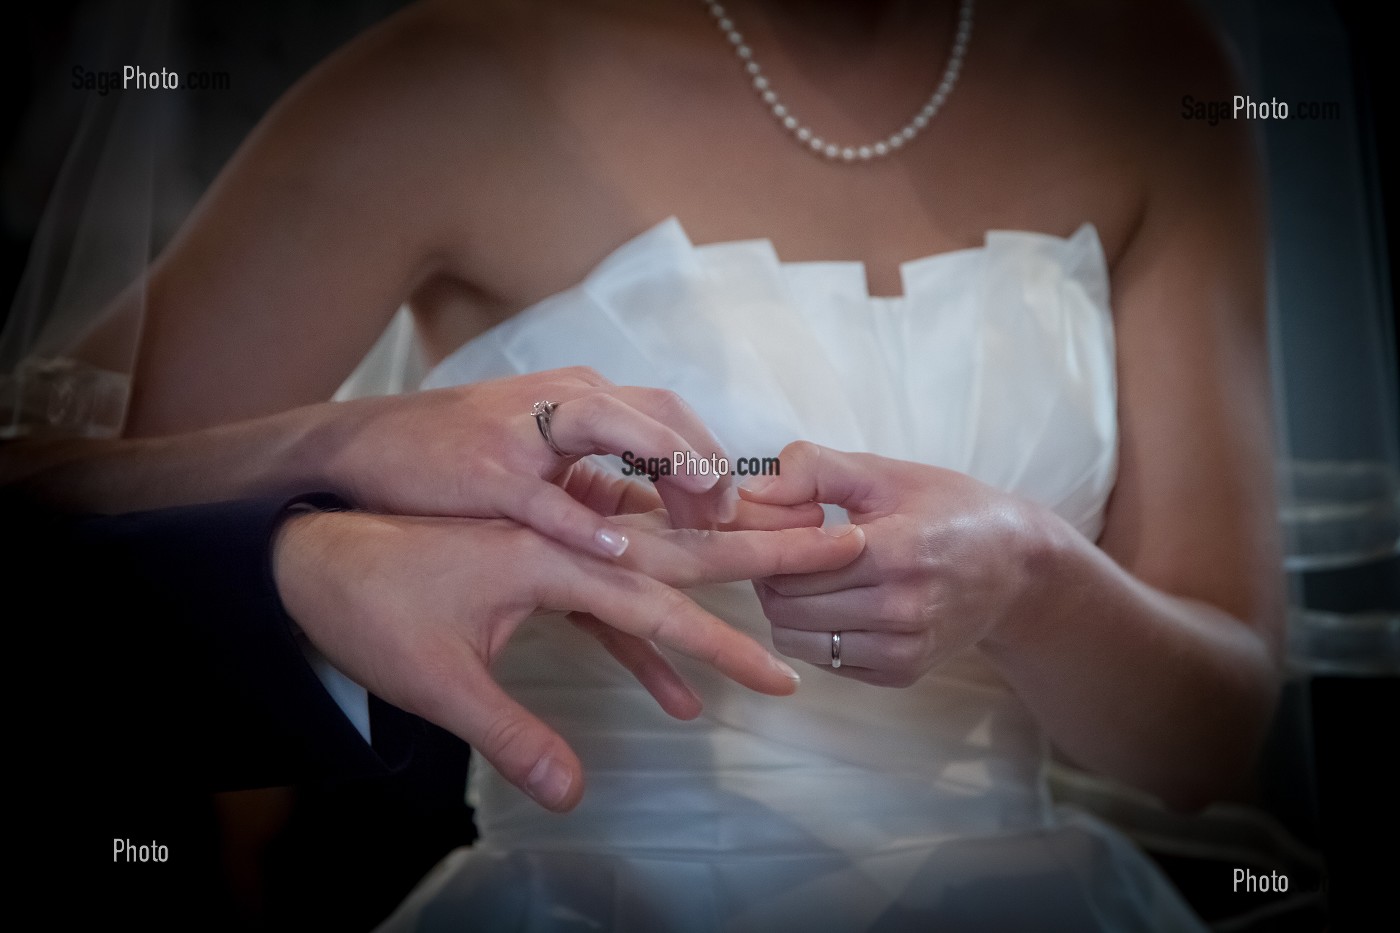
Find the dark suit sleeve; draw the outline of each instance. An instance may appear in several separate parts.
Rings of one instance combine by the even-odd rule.
[[[23,665],[39,672],[51,687],[52,741],[75,741],[74,756],[104,749],[103,767],[128,776],[224,789],[256,787],[328,778],[372,776],[400,770],[425,732],[425,723],[370,697],[373,747],[367,744],[323,687],[305,659],[276,590],[270,562],[271,541],[290,504],[285,498],[222,503],[113,516],[63,517],[19,502],[7,505],[7,539],[23,545],[22,573],[8,589],[25,595],[20,623],[27,636]]]

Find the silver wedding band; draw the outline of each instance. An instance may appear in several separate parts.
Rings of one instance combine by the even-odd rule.
[[[833,632],[831,635],[831,665],[833,669],[838,669],[842,666],[841,655],[841,647],[842,637],[840,632]]]
[[[552,436],[551,429],[551,416],[558,407],[558,403],[544,400],[534,402],[531,412],[535,419],[539,431],[545,442],[554,453],[560,457],[568,457],[569,455],[557,445]]]

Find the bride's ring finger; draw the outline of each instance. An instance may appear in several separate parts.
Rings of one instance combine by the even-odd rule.
[[[665,460],[666,475],[672,475],[681,487],[701,493],[714,486],[717,478],[714,473],[703,475],[686,472],[671,473],[674,454],[695,453],[679,433],[610,394],[610,390],[605,389],[550,403],[546,412],[544,402],[537,402],[530,412],[535,422],[533,444],[540,444],[542,438],[553,452],[565,457],[579,457],[594,454],[613,454],[642,462],[642,473],[647,466],[659,466]]]
[[[918,647],[916,636],[893,633],[842,630],[838,633],[827,631],[806,631],[774,626],[772,632],[774,647],[780,654],[818,666],[846,669],[886,670],[902,666],[908,660],[908,655]],[[839,633],[839,647],[836,637]]]
[[[558,408],[558,403],[546,400],[539,400],[532,405],[531,414],[535,419],[538,431],[547,445],[557,456],[566,458],[570,455],[560,448],[552,436],[552,418],[554,411]]]

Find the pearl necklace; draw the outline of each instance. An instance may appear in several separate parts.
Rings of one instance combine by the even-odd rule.
[[[752,82],[753,87],[780,125],[811,151],[828,159],[849,162],[870,160],[885,157],[914,139],[928,124],[943,105],[956,83],[971,35],[974,0],[961,0],[956,34],[950,55],[939,84],[922,108],[906,125],[886,138],[872,144],[857,146],[840,146],[823,138],[802,122],[778,96],[744,39],[720,3],[715,0],[703,0],[720,28],[734,48]]]

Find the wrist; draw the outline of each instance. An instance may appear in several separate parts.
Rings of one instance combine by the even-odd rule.
[[[1017,570],[1018,591],[1004,614],[982,640],[981,647],[992,658],[1004,657],[1033,644],[1036,630],[1060,624],[1066,595],[1075,591],[1073,582],[1074,569],[1085,547],[1094,547],[1079,532],[1047,507],[1026,501],[1016,522],[1013,542],[1008,549]]]
[[[382,507],[367,490],[371,473],[365,454],[372,451],[365,441],[374,433],[371,426],[391,399],[374,398],[325,403],[307,410],[288,454],[295,461],[305,464],[314,475],[315,484],[304,488],[327,489],[360,507],[371,508]]]
[[[274,586],[286,615],[299,630],[305,609],[313,597],[317,567],[324,566],[324,534],[346,508],[345,502],[330,494],[314,494],[296,498],[284,506],[279,520],[273,531],[269,551],[269,559]]]

